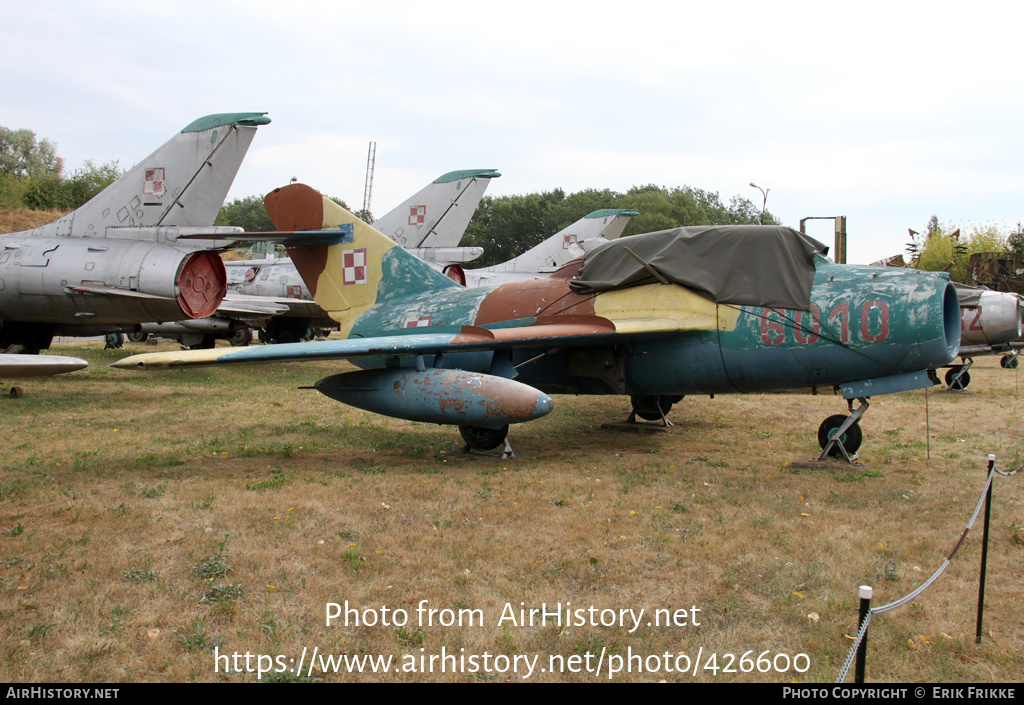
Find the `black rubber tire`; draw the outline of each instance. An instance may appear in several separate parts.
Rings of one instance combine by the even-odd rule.
[[[949,369],[945,376],[945,381],[949,389],[958,390],[963,390],[967,388],[970,382],[970,377],[969,372],[964,372],[958,380],[954,384],[954,378],[960,370],[961,366],[956,366]]]
[[[824,449],[840,427],[847,419],[847,415],[837,414],[829,417],[823,421],[818,430],[818,439],[820,447]],[[848,429],[840,440],[848,454],[856,453],[862,443],[863,434],[858,422]],[[829,457],[842,457],[842,453],[836,445],[829,450]]]
[[[474,426],[459,425],[460,434],[467,445],[474,449],[484,451],[492,450],[503,444],[508,434],[509,426],[507,425],[497,429]]]
[[[189,346],[189,350],[211,349],[215,347],[216,339],[212,334],[206,334],[199,343]]]
[[[674,403],[680,401],[682,397],[663,395],[659,396],[653,395],[637,395],[631,397],[631,403],[633,411],[641,418],[648,421],[662,421],[663,415],[667,417],[672,408]]]
[[[229,344],[234,347],[242,347],[250,345],[253,339],[252,330],[248,328],[244,328],[233,332],[229,339]]]

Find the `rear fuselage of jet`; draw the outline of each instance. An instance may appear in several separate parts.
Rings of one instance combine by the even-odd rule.
[[[211,315],[223,298],[226,278],[223,262],[215,253],[177,247],[170,243],[128,239],[67,237],[45,238],[11,235],[0,239],[0,319],[55,324],[121,324],[138,321],[170,321]]]

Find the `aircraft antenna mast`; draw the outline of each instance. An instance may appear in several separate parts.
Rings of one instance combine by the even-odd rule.
[[[364,190],[363,213],[367,217],[370,212],[373,181],[373,176],[375,165],[375,160],[376,142],[372,140],[369,144]]]

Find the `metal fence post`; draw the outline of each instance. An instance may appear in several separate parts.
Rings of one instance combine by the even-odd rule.
[[[858,626],[858,632],[867,618],[870,609],[870,606],[873,590],[871,586],[862,585],[859,589],[860,602]],[[865,631],[857,653],[855,675],[855,683],[864,683],[867,647],[867,632]]]
[[[982,546],[979,588],[976,629],[976,643],[980,644],[982,637],[985,583],[986,577],[987,555],[991,504],[994,482],[989,484],[986,495],[986,499]],[[988,457],[987,477],[992,474],[995,461],[995,455],[991,453]]]

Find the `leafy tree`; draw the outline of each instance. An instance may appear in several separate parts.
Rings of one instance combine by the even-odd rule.
[[[23,204],[31,209],[69,211],[79,207],[90,200],[124,173],[118,166],[118,161],[113,161],[98,167],[90,160],[86,160],[83,168],[76,171],[67,179],[58,174],[45,174],[24,179],[25,185],[23,196]]]
[[[220,226],[240,227],[249,232],[271,232],[277,230],[266,211],[264,204],[264,195],[235,199],[229,203],[224,204],[220,210],[214,224]],[[328,197],[333,201],[347,209],[348,207],[343,200],[335,197]],[[255,248],[262,251],[262,246]]]
[[[1024,228],[1021,223],[1018,223],[1015,230],[1011,232],[1007,239],[1007,244],[1010,251],[1018,255],[1024,255]]]
[[[276,230],[264,206],[263,195],[235,199],[229,203],[224,204],[220,210],[214,224],[220,226],[240,227],[249,232],[268,232]]]
[[[1004,252],[1009,248],[1008,239],[996,226],[972,226],[969,233],[963,234],[958,227],[947,235],[936,217],[932,216],[928,225],[929,233],[926,238],[917,263],[917,268],[928,271],[948,271],[952,280],[964,283],[970,283],[970,272],[968,264],[971,255],[984,252]]]
[[[483,247],[484,255],[472,266],[486,266],[502,262],[523,253],[570,223],[572,219],[560,227],[556,206],[565,200],[565,194],[560,188],[553,191],[522,196],[508,196],[496,198],[486,196],[482,199],[461,243],[462,245]]]
[[[45,175],[59,175],[61,171],[61,161],[57,156],[55,143],[47,139],[38,142],[34,132],[27,129],[12,129],[0,126],[0,173],[7,175],[37,177]]]

